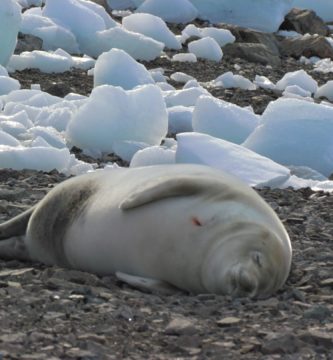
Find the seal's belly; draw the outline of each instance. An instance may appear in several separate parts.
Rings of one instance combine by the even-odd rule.
[[[183,284],[186,277],[186,284],[193,278],[193,287],[198,285],[197,275],[200,271],[201,259],[210,243],[214,238],[212,234],[212,219],[220,205],[205,207],[201,199],[188,197],[185,199],[181,198],[167,199],[127,212],[122,211],[117,207],[97,209],[95,204],[88,208],[86,214],[78,219],[69,230],[64,244],[66,256],[71,263],[72,267],[104,275],[114,273],[118,271],[139,276],[156,278],[173,283]]]

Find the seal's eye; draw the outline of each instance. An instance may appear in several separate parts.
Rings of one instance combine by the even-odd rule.
[[[255,264],[260,268],[264,267],[263,266],[263,256],[260,252],[256,251],[252,252],[251,256]]]

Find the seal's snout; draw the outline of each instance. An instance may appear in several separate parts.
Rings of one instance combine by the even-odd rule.
[[[244,297],[242,296],[252,297],[256,295],[258,290],[258,283],[257,274],[251,267],[244,265],[239,264],[234,266],[231,270],[229,275],[230,279],[229,291],[230,295],[237,297]]]

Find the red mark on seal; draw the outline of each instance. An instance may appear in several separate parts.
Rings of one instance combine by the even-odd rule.
[[[191,219],[193,224],[197,226],[202,226],[202,224],[198,218],[196,217],[192,217]]]

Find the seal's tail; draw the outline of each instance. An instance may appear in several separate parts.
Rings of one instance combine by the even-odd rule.
[[[0,241],[5,240],[12,237],[17,236],[25,235],[29,219],[32,214],[34,210],[34,207],[32,207],[12,219],[0,224]]]

